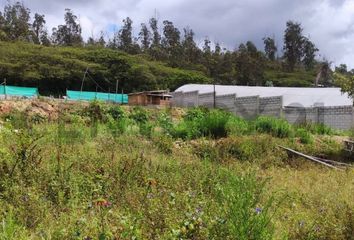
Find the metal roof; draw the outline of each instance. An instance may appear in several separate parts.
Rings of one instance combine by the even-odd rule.
[[[340,88],[311,88],[289,87],[269,87],[247,86],[225,85],[215,85],[216,95],[234,94],[238,97],[256,96],[263,97],[283,96],[283,106],[300,106],[304,107],[323,106],[353,106],[353,101],[347,94],[343,94]],[[199,94],[214,92],[214,85],[192,84],[187,84],[179,88],[174,92],[184,92],[199,91]]]

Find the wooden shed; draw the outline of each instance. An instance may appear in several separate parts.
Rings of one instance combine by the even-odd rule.
[[[154,91],[151,91],[139,92],[128,94],[128,104],[131,105],[139,105],[143,106],[152,105],[166,106],[170,106],[170,101],[172,97],[167,90],[158,90]]]

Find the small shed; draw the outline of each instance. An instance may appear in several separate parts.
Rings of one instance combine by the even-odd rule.
[[[131,105],[139,105],[143,106],[152,105],[166,106],[170,106],[170,101],[172,97],[172,95],[166,90],[157,90],[155,91],[149,91],[139,92],[128,94],[128,104]]]

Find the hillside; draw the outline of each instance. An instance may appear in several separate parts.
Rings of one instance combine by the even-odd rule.
[[[84,90],[89,90],[96,91],[96,86],[95,81],[101,86],[97,90],[102,91],[115,90],[116,80],[119,80],[119,90],[124,89],[124,92],[128,92],[141,90],[162,89],[168,88],[172,90],[183,84],[190,83],[208,83],[212,80],[202,73],[197,71],[187,70],[172,68],[161,62],[149,61],[145,55],[130,55],[120,51],[97,47],[85,48],[63,47],[48,47],[26,43],[18,42],[14,43],[6,42],[0,42],[0,76],[1,80],[7,79],[7,84],[38,87],[41,94],[62,94],[68,89],[79,90],[84,73],[87,67],[89,68],[89,75],[84,85]]]
[[[6,78],[9,85],[29,86],[38,87],[41,94],[45,95],[52,94],[56,95],[63,94],[66,89],[70,89],[79,90],[86,68],[89,67],[89,75],[86,79],[84,86],[84,90],[91,91],[97,90],[106,92],[115,90],[116,80],[119,80],[119,89],[127,92],[156,89],[169,89],[173,90],[184,84],[191,83],[211,83],[213,80],[205,73],[195,70],[189,70],[169,67],[167,63],[154,61],[149,60],[148,56],[144,55],[133,55],[120,51],[107,48],[91,47],[82,48],[66,47],[48,47],[20,42],[13,43],[7,42],[0,42],[0,77],[2,81]],[[291,73],[284,71],[278,62],[269,63],[265,67],[264,82],[272,81],[275,86],[311,86],[315,77],[315,71],[306,71],[299,69]],[[198,66],[190,65],[189,69],[198,69]],[[95,82],[99,85],[98,88]]]

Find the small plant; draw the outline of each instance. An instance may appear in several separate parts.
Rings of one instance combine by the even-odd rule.
[[[126,116],[125,112],[121,106],[117,105],[112,105],[114,106],[110,106],[107,111],[107,114],[113,118],[115,120],[119,120],[125,118]]]
[[[230,117],[229,121],[226,124],[226,126],[227,134],[230,135],[238,136],[246,134],[249,130],[249,125],[247,121],[238,117]]]
[[[134,120],[137,124],[145,124],[149,119],[149,114],[144,108],[140,107],[134,107],[132,113],[130,114],[130,118]]]
[[[262,198],[265,191],[266,181],[257,179],[254,174],[249,173],[241,176],[238,176],[227,171],[226,169],[221,172],[221,178],[224,180],[217,187],[217,200],[222,207],[220,217],[215,222],[214,234],[218,236],[236,236],[240,239],[257,239],[261,240],[268,239],[273,239],[274,229],[272,222],[272,217],[271,206],[273,205],[274,201],[273,197],[268,197],[263,203]]]
[[[274,117],[260,116],[255,122],[255,126],[257,131],[263,133],[267,133],[271,134],[276,137],[282,138],[291,137],[293,134],[293,130],[291,126],[286,120],[273,118]]]
[[[312,142],[314,141],[312,136],[306,129],[300,128],[296,130],[296,137],[299,137],[301,143],[306,144],[314,143]]]

